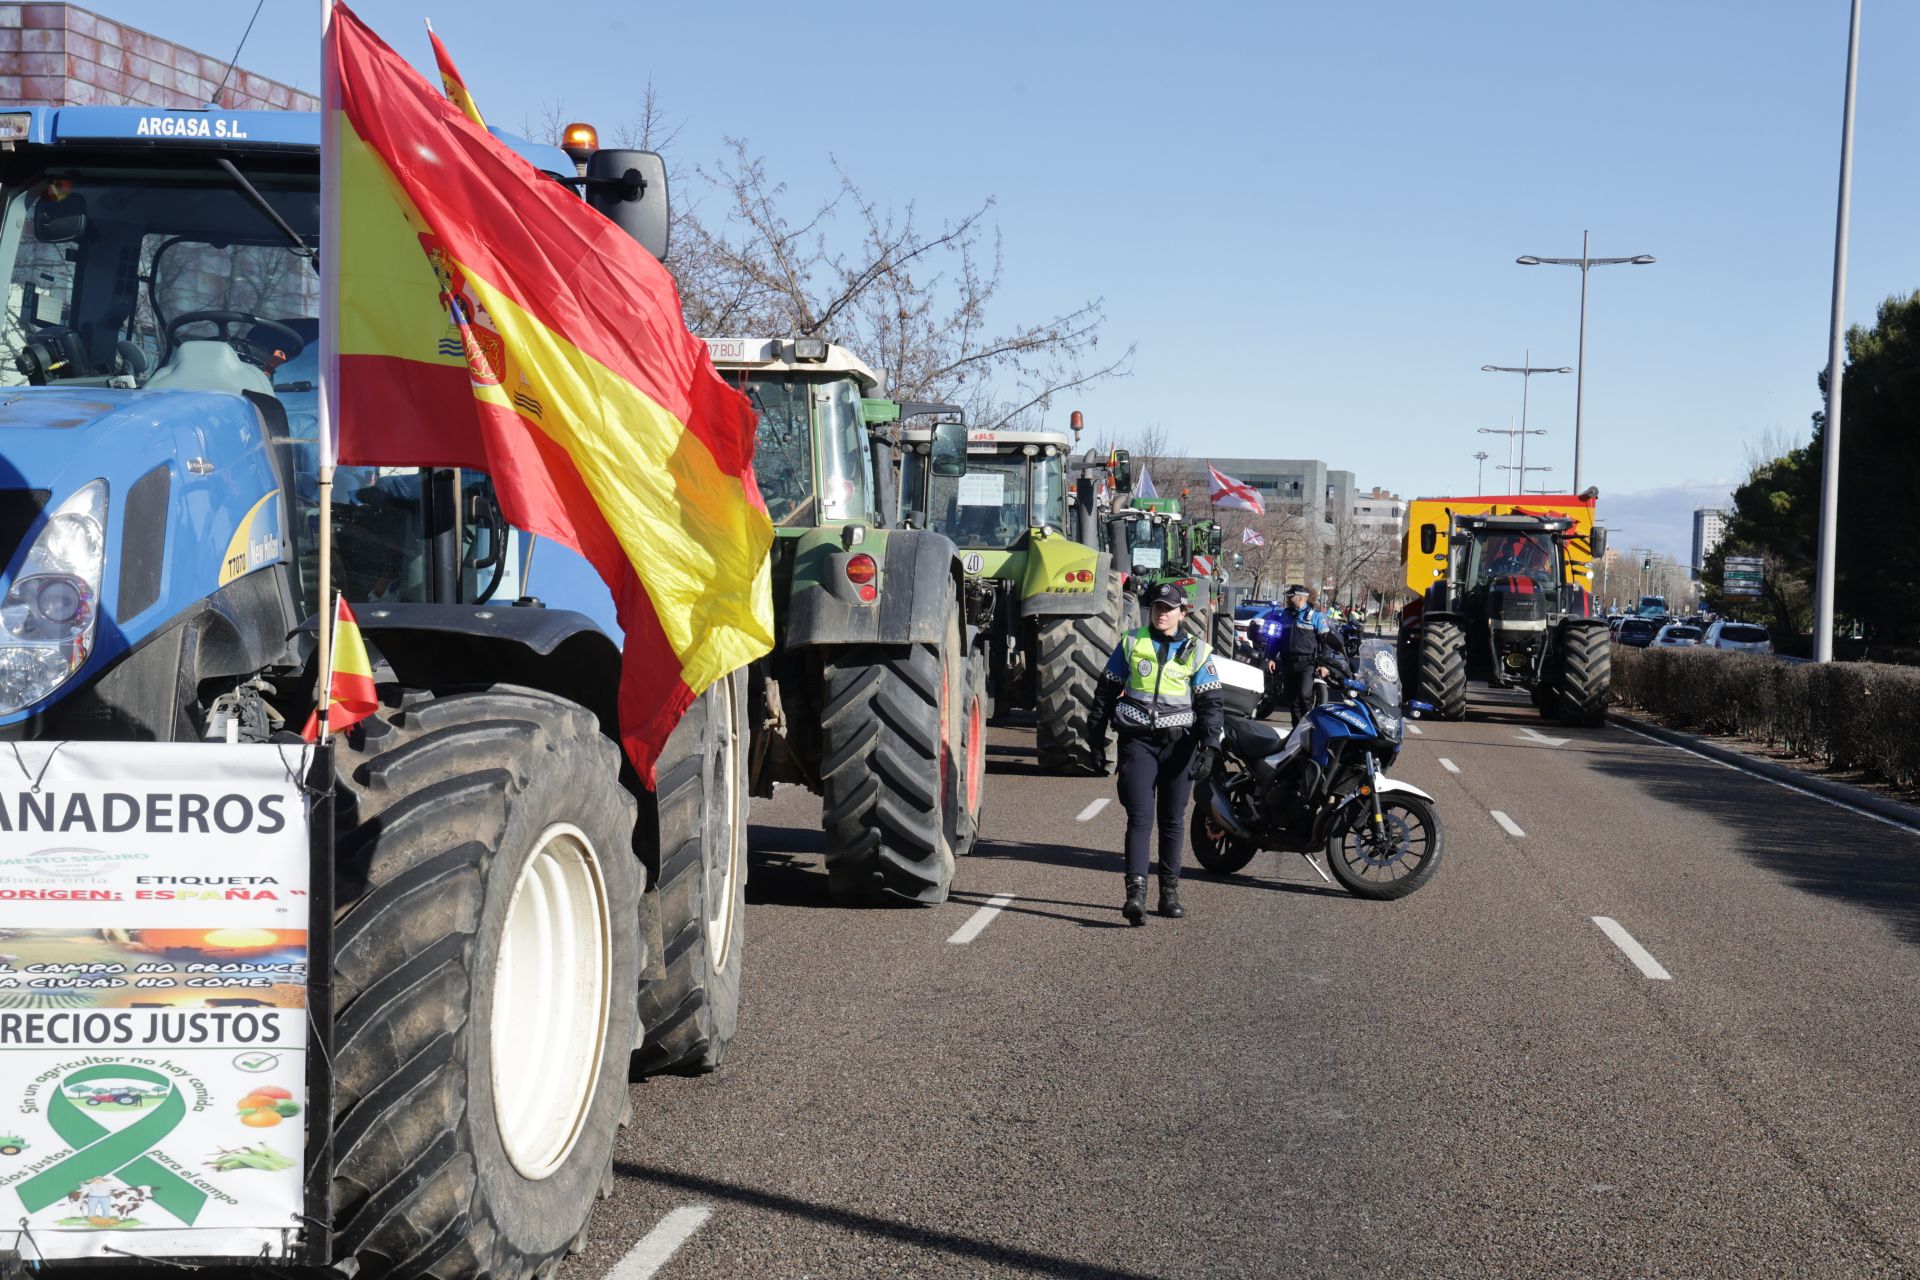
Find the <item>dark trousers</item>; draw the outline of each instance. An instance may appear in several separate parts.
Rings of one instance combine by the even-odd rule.
[[[1119,798],[1127,814],[1126,847],[1126,874],[1145,876],[1149,868],[1151,837],[1157,826],[1161,872],[1178,877],[1182,864],[1187,813],[1192,786],[1188,773],[1199,736],[1191,728],[1175,735],[1123,734],[1119,736],[1117,773]]]
[[[1314,693],[1313,686],[1316,663],[1313,658],[1301,659],[1288,657],[1281,659],[1282,666],[1280,672],[1283,694],[1289,706],[1294,724],[1298,724],[1314,706]]]

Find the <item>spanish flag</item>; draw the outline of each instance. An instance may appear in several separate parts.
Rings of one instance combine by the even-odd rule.
[[[618,705],[623,746],[645,782],[674,724],[701,690],[771,650],[774,638],[768,556],[773,530],[752,472],[755,419],[748,402],[715,374],[704,344],[687,332],[672,279],[660,263],[555,178],[537,170],[440,94],[342,5],[334,5],[323,60],[324,136],[334,180],[328,193],[337,334],[337,384],[332,386],[342,462],[470,468],[492,476],[506,518],[519,528],[579,550],[610,586],[625,641]]]
[[[428,22],[427,28],[446,98],[456,105],[476,125],[483,129],[487,127],[477,105],[443,44]]]
[[[340,733],[371,715],[380,706],[369,655],[355,616],[342,595],[337,598],[330,653],[331,670],[328,677],[328,734]],[[316,712],[311,714],[301,734],[307,742],[318,741],[320,727]]]

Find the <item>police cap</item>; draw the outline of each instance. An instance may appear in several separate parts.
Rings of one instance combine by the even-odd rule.
[[[1184,606],[1188,603],[1186,595],[1176,583],[1162,582],[1149,588],[1143,598],[1143,604],[1150,609],[1156,606]]]

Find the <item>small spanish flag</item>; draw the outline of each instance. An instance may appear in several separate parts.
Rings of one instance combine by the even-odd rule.
[[[487,126],[470,92],[466,86],[447,50],[434,31],[429,20],[427,27],[445,94],[473,123],[484,130]]]
[[[355,616],[342,595],[337,598],[330,658],[328,734],[339,733],[370,716],[380,706],[369,656]],[[310,742],[318,740],[320,733],[318,711],[311,715],[302,732],[303,739]]]

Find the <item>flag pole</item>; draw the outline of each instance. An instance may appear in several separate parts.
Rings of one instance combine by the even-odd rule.
[[[338,378],[338,313],[340,244],[338,180],[340,93],[328,51],[334,0],[321,0],[322,86],[320,178],[322,203],[320,318],[320,373],[317,398],[318,510],[317,616],[319,637],[315,668],[323,675],[315,693],[321,740],[325,741],[332,656],[332,619],[327,608],[332,596],[332,494],[336,461],[335,407]]]

